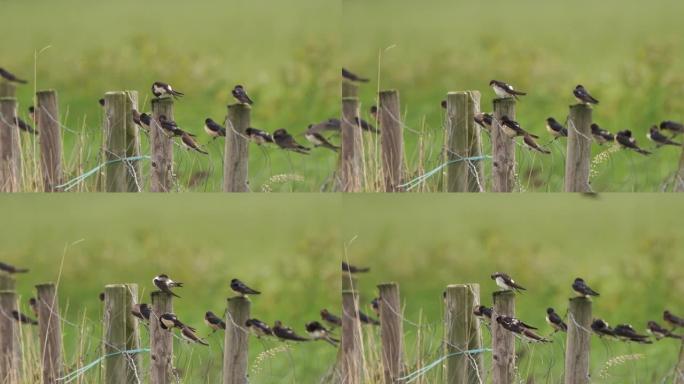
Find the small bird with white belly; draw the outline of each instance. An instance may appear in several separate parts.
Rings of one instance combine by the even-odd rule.
[[[205,324],[210,327],[213,331],[212,333],[217,331],[220,330],[225,330],[226,326],[225,322],[211,311],[207,311],[204,318]]]
[[[582,104],[586,105],[595,104],[599,104],[599,101],[589,94],[589,92],[581,85],[577,85],[575,89],[573,90],[573,94],[578,101]]]
[[[171,288],[178,287],[183,287],[183,283],[174,281],[165,274],[160,274],[153,279],[153,284],[161,291],[179,298],[181,297],[172,292]]]
[[[323,326],[320,322],[316,321],[311,321],[313,322],[306,323],[305,326],[307,332],[310,337],[315,340],[323,340],[336,347],[340,341],[334,338],[330,335],[330,331]]]
[[[607,130],[603,129],[596,123],[591,123],[591,130],[592,136],[596,142],[600,145],[607,143],[612,143],[615,139],[614,135]]]
[[[568,131],[565,127],[552,117],[548,117],[546,120],[546,128],[549,133],[556,139],[560,137],[568,137]]]
[[[180,334],[181,338],[185,340],[191,344],[200,344],[206,346],[210,345],[196,334],[194,329],[184,324],[181,328]]]
[[[553,328],[555,332],[561,331],[562,332],[567,332],[567,325],[562,319],[555,311],[554,309],[549,307],[547,310],[546,320],[549,325]]]
[[[193,150],[202,154],[208,155],[208,152],[204,151],[193,137],[188,132],[182,131],[181,136],[181,145],[189,151]]]
[[[526,289],[514,281],[508,274],[500,272],[496,272],[491,275],[491,279],[495,281],[496,285],[505,291],[510,291],[521,292],[526,290]]]
[[[502,130],[507,137],[513,138],[519,136],[523,136],[528,135],[535,139],[539,139],[539,137],[535,135],[528,132],[522,128],[518,122],[511,119],[506,115],[501,116],[501,123],[500,125]]]
[[[518,96],[523,96],[527,93],[515,90],[513,86],[502,81],[496,80],[491,80],[489,84],[499,98],[510,98],[512,97],[518,100]]]
[[[155,97],[159,98],[164,95],[169,95],[175,98],[179,98],[185,95],[181,92],[174,90],[171,85],[163,82],[156,81],[152,85],[151,89]]]
[[[214,120],[210,118],[205,119],[204,129],[207,134],[214,139],[218,137],[226,137],[226,129],[222,126],[214,121]]]
[[[651,141],[655,143],[657,147],[668,145],[677,146],[681,146],[682,144],[674,141],[669,138],[660,132],[657,126],[653,125],[647,134],[647,138]]]
[[[340,148],[334,145],[327,140],[323,135],[312,128],[314,126],[310,124],[305,134],[305,138],[312,144],[316,147],[320,147],[327,148],[335,152],[337,152]]]

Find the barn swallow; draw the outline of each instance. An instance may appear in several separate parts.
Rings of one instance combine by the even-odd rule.
[[[554,310],[553,308],[547,308],[546,320],[556,332],[560,331],[567,332],[567,325],[562,319]]]
[[[358,117],[354,117],[353,123],[358,126],[363,130],[378,134],[381,131],[375,127],[370,123]],[[329,130],[340,131],[341,129],[341,123],[340,119],[334,118],[329,118],[325,123],[325,130]],[[376,113],[377,116],[377,110]]]
[[[347,272],[352,274],[359,273],[366,273],[370,271],[370,267],[360,267],[353,265],[349,264],[346,262],[342,261],[342,271]]]
[[[104,98],[100,98],[99,100],[98,98],[98,104],[102,107],[106,106],[105,105],[105,100]]]
[[[105,294],[104,292],[100,292],[98,296],[99,300],[102,302],[104,302],[105,298]]]
[[[151,116],[145,113],[141,113],[143,114],[140,114],[139,119],[142,127],[143,126],[148,131],[149,131],[152,118],[151,117]]]
[[[674,134],[680,134],[684,133],[684,124],[669,120],[665,120],[667,121],[662,121],[659,126],[661,130],[668,130],[672,132]]]
[[[133,122],[141,128],[144,128],[143,124],[141,120],[141,114],[136,109],[132,109],[131,111]]]
[[[651,334],[658,340],[665,338],[683,339],[684,336],[674,334],[670,331],[660,326],[657,322],[653,321],[648,321],[647,326],[647,331]]]
[[[251,318],[246,321],[245,325],[251,332],[255,334],[257,338],[264,336],[273,336],[273,330],[265,323],[255,318]]]
[[[3,271],[9,274],[24,273],[28,273],[29,269],[22,268],[18,268],[12,265],[2,262],[0,262],[0,271]]]
[[[636,332],[631,325],[627,324],[620,324],[613,328],[614,334],[622,339],[626,341],[631,341],[641,343],[648,344],[652,343],[647,335],[642,335]]]
[[[491,129],[493,119],[493,115],[488,113],[479,113],[474,115],[474,120],[479,126],[488,131],[492,130]]]
[[[26,84],[28,82],[25,80],[23,80],[15,76],[15,75],[3,68],[0,68],[0,77],[10,82],[13,82],[22,84]]]
[[[156,276],[153,280],[154,285],[161,291],[179,298],[181,297],[171,291],[171,288],[178,287],[183,287],[183,283],[174,281],[169,278],[166,274],[161,274]]]
[[[356,125],[360,127],[363,130],[378,134],[381,131],[375,127],[370,123],[358,117],[355,117],[354,121]]]
[[[38,132],[29,124],[18,117],[15,117],[15,122],[17,127],[21,130],[30,134],[37,135],[38,135]]]
[[[594,319],[591,325],[591,329],[600,337],[607,336],[616,337],[615,333],[608,323],[601,319]]]
[[[522,128],[518,122],[511,120],[508,116],[504,115],[501,119],[501,125],[500,123],[501,128],[506,135],[511,138],[518,136],[523,136],[528,135],[537,140],[539,137],[533,134],[529,133]]]
[[[131,310],[132,315],[143,321],[149,322],[151,311],[151,309],[148,304],[144,303],[140,303],[138,304],[134,304]]]
[[[526,92],[515,91],[514,87],[502,81],[495,80],[491,80],[489,84],[499,98],[508,98],[513,97],[518,100],[518,96],[526,95]]]
[[[281,128],[276,130],[273,134],[273,138],[275,142],[280,148],[302,154],[308,154],[311,149],[299,144],[295,140],[286,130]]]
[[[644,155],[649,155],[652,153],[640,148],[635,140],[632,136],[631,130],[622,130],[624,131],[619,131],[615,137],[615,141],[623,148],[630,149]]]
[[[186,325],[182,325],[184,326],[181,326],[180,336],[189,343],[197,343],[206,346],[210,345],[207,342],[202,339],[196,334],[194,329]]]
[[[241,296],[254,295],[258,295],[262,293],[253,289],[249,287],[238,279],[235,278],[230,281],[230,286],[233,291],[237,293]]]
[[[272,329],[274,335],[282,340],[299,341],[308,341],[311,339],[301,336],[297,335],[291,328],[284,326],[280,320],[276,320]]]
[[[322,147],[327,148],[335,152],[336,152],[341,148],[334,145],[327,140],[324,136],[317,132],[312,129],[313,125],[310,124],[307,131],[305,133],[305,138],[312,144],[316,147]]]
[[[252,106],[253,102],[247,94],[246,91],[242,85],[236,85],[232,91],[232,96],[241,104],[248,104]]]
[[[663,320],[670,324],[675,329],[682,327],[684,327],[684,318],[679,317],[673,314],[668,310],[663,311]]]
[[[493,310],[491,307],[487,307],[483,305],[479,305],[474,308],[473,313],[476,316],[481,318],[490,320],[491,322]]]
[[[222,329],[224,330],[226,329],[226,325],[224,321],[212,312],[208,310],[205,314],[204,320],[207,325],[215,332]]]
[[[613,142],[615,139],[614,135],[608,131],[601,128],[595,123],[591,123],[591,129],[592,135],[595,141],[600,145],[602,145],[608,142]]]
[[[588,91],[581,85],[577,85],[573,91],[573,94],[578,101],[583,104],[589,105],[590,104],[599,104],[599,101],[590,95]]]
[[[184,96],[184,94],[180,92],[173,89],[172,86],[166,83],[156,81],[158,82],[153,83],[151,88],[154,95],[158,98],[164,95],[170,95],[174,98],[178,98]]]
[[[372,318],[361,311],[359,309],[358,313],[359,319],[363,324],[376,325],[380,325],[380,321],[377,320]]]
[[[447,100],[442,100],[440,103],[441,108],[446,110],[447,108]]]
[[[257,145],[261,145],[267,143],[274,143],[273,137],[267,132],[256,128],[248,127],[245,132],[249,139],[256,143]]]
[[[573,290],[579,294],[579,296],[582,296],[587,298],[590,296],[599,296],[599,293],[595,291],[588,286],[583,279],[578,277],[574,281],[572,285]]]
[[[370,303],[373,311],[375,313],[377,317],[380,317],[380,298],[378,297],[376,297],[372,299]]]
[[[339,119],[335,118],[330,118],[319,123],[314,124],[310,129],[317,132],[328,131],[335,131],[339,132],[341,128],[341,124]]]
[[[377,122],[379,118],[378,115],[378,109],[376,105],[372,105],[369,110],[370,113],[374,120]]]
[[[552,117],[548,117],[546,120],[546,128],[549,133],[555,138],[564,137],[568,137],[568,131],[565,127]]]
[[[222,126],[214,121],[214,120],[210,118],[205,119],[204,129],[207,134],[215,139],[218,137],[226,137],[226,129]]]
[[[181,143],[188,151],[193,150],[202,154],[208,154],[208,152],[204,151],[188,132],[183,131],[181,135]]]
[[[328,323],[329,324],[334,327],[341,327],[342,325],[342,319],[332,314],[326,309],[322,309],[320,312],[321,319]]]
[[[193,328],[187,326],[179,320],[175,314],[171,313],[164,313],[159,317],[159,321],[161,328],[167,330],[167,329],[188,327],[193,331],[197,331]]]
[[[342,70],[342,76],[343,78],[352,82],[368,82],[369,80],[368,78],[364,78],[357,75],[351,72],[343,67]]]
[[[524,144],[528,149],[537,151],[544,154],[549,154],[552,152],[539,146],[532,137],[528,134],[527,134],[523,136],[523,142]]]
[[[674,141],[669,138],[663,134],[659,131],[657,126],[653,125],[647,134],[647,138],[655,143],[658,147],[666,145],[681,146],[682,144]]]
[[[38,309],[37,302],[36,298],[32,297],[31,297],[28,302],[29,302],[29,306],[35,317],[38,317]]]
[[[313,322],[306,323],[305,327],[308,334],[313,340],[324,340],[329,343],[333,346],[337,347],[339,340],[334,338],[330,335],[330,331],[323,326],[320,322],[316,321],[311,321]]]
[[[30,120],[34,122],[34,123],[36,122],[35,111],[35,107],[32,105],[28,107],[28,112]]]
[[[12,310],[12,317],[17,321],[23,324],[33,325],[37,325],[39,321],[32,319],[16,310]]]
[[[515,291],[519,292],[527,290],[518,284],[508,275],[504,273],[499,272],[495,272],[489,277],[495,281],[496,285],[500,287],[503,290]]]
[[[551,340],[546,339],[536,333],[530,329],[523,326],[520,322],[516,322],[514,318],[503,316],[497,316],[496,321],[505,329],[509,331],[520,335],[527,340],[534,342],[542,342],[544,343],[551,342]]]
[[[180,128],[175,121],[169,119],[164,115],[159,115],[159,122],[162,129],[168,132],[171,136],[178,137],[182,137],[185,133],[192,137],[196,137],[196,135],[185,131]]]
[[[505,316],[501,315],[503,316],[498,316],[504,321],[507,323],[523,328],[530,330],[538,330],[538,328],[525,323],[522,321],[514,317],[509,316]]]

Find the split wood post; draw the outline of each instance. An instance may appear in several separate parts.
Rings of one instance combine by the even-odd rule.
[[[475,123],[474,118],[476,114],[480,113],[480,108],[481,95],[479,91],[467,91],[469,95],[468,120],[469,128],[468,132],[469,136],[468,142],[470,147],[469,154],[472,157],[482,157],[482,141],[481,128]],[[484,160],[472,160],[468,162],[469,166],[468,181],[468,192],[484,192],[485,182],[485,171]]]
[[[173,333],[169,330],[165,330],[160,327],[159,319],[164,313],[173,313],[173,303],[171,295],[160,291],[151,292],[152,313],[150,319],[150,337],[151,361],[150,365],[151,373],[150,378],[152,384],[170,384],[174,382],[173,377]]]
[[[361,192],[361,163],[362,150],[361,129],[359,124],[356,124],[359,118],[359,100],[355,97],[343,97],[342,102],[341,139],[340,170],[340,190],[343,192]]]
[[[237,297],[227,298],[227,310],[225,322],[226,324],[223,369],[223,384],[248,384],[248,358],[249,334],[246,327],[246,323],[250,316],[250,311],[251,303],[246,297]]]
[[[37,129],[39,133],[38,137],[40,144],[41,168],[43,180],[44,192],[56,192],[56,186],[62,184],[62,143],[60,119],[57,92],[54,90],[43,90],[37,92],[36,96],[37,102],[35,110],[35,116]]]
[[[675,182],[674,191],[677,192],[684,192],[684,146],[683,146],[680,157],[678,171],[675,177]]]
[[[359,384],[363,381],[361,379],[362,369],[361,328],[358,312],[359,305],[358,301],[357,282],[356,277],[343,271],[342,276],[342,316],[341,351],[342,355],[339,368],[341,383],[350,384]]]
[[[470,146],[468,141],[469,137],[468,128],[468,105],[469,95],[465,92],[449,92],[447,95],[447,122],[448,150],[446,158],[448,162],[455,161],[447,166],[447,192],[466,192],[468,189],[468,176],[469,172],[468,165],[465,161],[456,161],[463,158],[469,157]]]
[[[223,192],[249,192],[248,170],[249,156],[249,143],[246,131],[250,126],[251,122],[251,107],[246,104],[233,104],[228,106],[228,112],[226,122],[226,132],[224,158],[224,179]]]
[[[0,272],[0,290],[12,291],[15,290],[15,281],[14,277],[10,274],[2,272]]]
[[[567,156],[565,167],[565,192],[591,192],[589,181],[591,154],[591,149],[592,139],[590,126],[592,122],[592,108],[584,104],[571,105],[568,123]]]
[[[173,148],[174,144],[173,140],[160,125],[160,116],[164,116],[169,120],[174,120],[173,98],[169,97],[151,99],[153,118],[150,125],[151,175],[151,181],[150,190],[153,192],[169,192],[173,190],[174,179]]]
[[[342,83],[342,98],[349,97],[358,97],[358,85],[354,83],[349,81],[343,80]]]
[[[9,97],[14,98],[16,94],[16,85],[13,83],[7,81],[1,80],[0,81],[0,98]]]
[[[140,130],[133,120],[133,110],[138,110],[138,92],[133,90],[125,91],[127,98],[127,102],[126,117],[127,121],[126,128],[126,156],[130,158],[133,157],[139,157],[141,154],[141,148]],[[127,161],[127,192],[143,192],[144,182],[142,171],[142,164],[140,160],[134,161]]]
[[[384,383],[389,384],[399,383],[399,379],[403,374],[403,324],[399,285],[396,283],[386,283],[378,285],[379,293],[379,306],[382,354],[382,362],[384,370]]]
[[[17,305],[17,296],[15,292],[11,290],[0,290],[0,382],[7,384],[17,384],[21,382],[21,349],[19,323],[12,317],[12,312],[18,310]]]
[[[515,144],[514,140],[506,135],[501,128],[502,117],[507,115],[510,119],[515,120],[515,108],[516,102],[514,98],[496,98],[493,102],[494,117],[491,130],[492,154],[492,192],[512,192],[515,185],[515,170],[516,166],[515,153]]]
[[[21,148],[19,138],[19,129],[16,124],[17,112],[17,102],[15,98],[11,97],[2,97],[0,100],[0,192],[19,192],[21,187]]]
[[[499,316],[515,316],[515,293],[511,291],[498,291],[493,294],[494,306],[492,320],[492,356],[493,360],[492,367],[493,384],[510,384],[514,382],[515,360],[515,338],[513,333],[503,328],[495,319]]]
[[[403,125],[401,121],[399,92],[396,90],[386,90],[379,93],[378,117],[381,128],[380,134],[381,138],[382,159],[382,163],[384,179],[385,192],[396,192],[401,191],[400,184],[401,186],[403,176],[402,172],[403,162]]]
[[[447,286],[445,301],[445,339],[447,343],[445,347],[445,354],[454,356],[448,357],[446,363],[446,384],[467,383],[480,383],[484,381],[484,362],[482,353],[466,354],[458,354],[468,350],[476,350],[481,349],[481,335],[478,320],[473,313],[474,307],[479,304],[479,284],[460,284]]]
[[[127,97],[124,92],[107,92],[104,98],[105,102],[104,137],[104,160],[108,162],[122,159],[126,157],[126,146],[127,144],[126,135],[128,120],[126,117],[126,110],[128,106]],[[104,184],[106,192],[125,192],[127,189],[127,163],[120,161],[106,165],[104,172]]]
[[[684,384],[684,340],[682,340],[682,341],[679,354],[679,358],[678,363],[675,370],[675,377],[674,384]]]
[[[137,284],[115,284],[105,286],[104,317],[104,346],[105,356],[123,351],[138,350],[139,346],[137,327],[137,322],[131,311],[137,296]],[[138,383],[143,376],[141,369],[139,353],[124,353],[107,357],[104,362],[105,377],[104,384],[119,384]]]
[[[576,297],[569,300],[567,341],[565,359],[565,384],[587,384],[591,381],[589,375],[589,362],[591,337],[592,305],[591,301],[587,298],[583,297]]]
[[[62,343],[61,316],[55,283],[36,284],[39,328],[39,336],[41,341],[42,371],[42,384],[58,384],[57,379],[63,375]]]

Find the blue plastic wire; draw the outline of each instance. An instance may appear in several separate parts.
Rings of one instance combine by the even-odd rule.
[[[62,184],[55,187],[62,190],[67,191],[79,184],[89,177],[96,173],[101,169],[106,166],[112,164],[125,161],[130,162],[134,161],[151,159],[151,156],[147,155],[143,155],[139,156],[129,157],[118,159],[110,160],[97,166],[81,175],[78,176]]]
[[[442,169],[448,165],[463,161],[478,161],[482,160],[491,159],[491,156],[487,155],[481,156],[460,158],[451,160],[439,165],[439,166],[417,177],[412,180],[398,186],[401,188],[407,187],[406,189],[407,191],[412,189],[424,182],[429,178],[438,173]]]
[[[420,369],[416,371],[411,373],[406,376],[397,379],[401,381],[406,380],[406,384],[410,383],[418,379],[432,369],[448,358],[451,357],[464,354],[477,354],[487,352],[491,352],[493,349],[485,348],[478,349],[470,350],[456,352],[445,355],[436,360]]]
[[[142,349],[127,350],[123,351],[115,352],[102,356],[90,363],[70,373],[63,377],[55,379],[58,381],[64,381],[65,384],[77,379],[84,374],[89,370],[97,366],[100,362],[109,357],[125,354],[134,354],[146,352],[150,352],[150,348],[140,348]]]

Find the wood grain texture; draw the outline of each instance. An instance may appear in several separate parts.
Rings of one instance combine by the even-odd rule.
[[[21,377],[21,354],[20,325],[12,316],[12,312],[18,309],[17,295],[14,291],[6,290],[0,290],[0,382],[4,384],[18,384],[22,382]]]
[[[479,327],[479,322],[473,313],[474,306],[479,305],[479,284],[459,284],[447,286],[445,301],[445,339],[447,343],[444,348],[447,355],[481,348],[481,335]],[[449,357],[446,362],[446,384],[465,383],[480,383],[484,378],[483,354],[477,354],[460,354]]]
[[[45,192],[56,192],[56,186],[61,184],[63,180],[62,169],[62,143],[60,117],[59,113],[57,92],[54,90],[43,90],[37,92],[36,97],[37,101],[35,111],[36,124],[39,135],[41,161],[40,161],[43,180],[43,188]]]
[[[469,95],[465,92],[450,92],[447,96],[446,124],[448,141],[447,161],[458,161],[447,166],[447,192],[466,192],[468,189],[468,177],[469,171],[467,162],[459,160],[470,156],[468,117]]]
[[[228,113],[226,121],[226,127],[224,171],[224,179],[223,192],[249,192],[248,168],[249,158],[249,142],[246,135],[246,130],[250,127],[251,121],[251,109],[249,105],[243,104],[233,104],[228,106]]]
[[[592,108],[584,104],[570,105],[570,113],[568,123],[567,153],[565,167],[565,192],[590,192],[589,176],[590,170],[592,137],[591,133],[592,113]]]
[[[362,149],[361,129],[359,125],[355,123],[359,116],[359,102],[357,98],[353,97],[346,97],[342,99],[341,144],[339,174],[339,190],[343,192],[360,192],[362,187],[361,176],[361,159],[363,148]]]
[[[589,370],[591,333],[592,311],[592,303],[588,298],[580,297],[576,297],[569,300],[568,318],[567,325],[568,325],[565,360],[565,384],[588,384],[590,381]]]
[[[0,192],[19,192],[21,187],[21,148],[19,138],[19,129],[15,123],[17,114],[17,103],[16,99],[9,97],[0,98]]]
[[[403,330],[403,324],[399,285],[396,283],[385,283],[377,285],[379,292],[380,330],[381,340],[381,354],[384,373],[384,382],[387,384],[393,384],[399,382],[398,378],[403,377],[404,367]]]
[[[121,351],[139,349],[137,322],[131,311],[137,295],[137,284],[116,284],[105,286],[104,315],[104,351],[106,355],[113,354]],[[132,384],[140,382],[144,376],[141,367],[139,354],[130,354],[126,353],[108,357],[104,362],[105,384]]]
[[[173,139],[162,129],[159,123],[159,118],[162,114],[169,120],[174,120],[174,103],[172,97],[165,97],[152,99],[152,115],[153,119],[150,125],[151,176],[151,181],[150,188],[152,192],[171,192],[174,187],[175,172],[174,167]]]
[[[515,120],[515,109],[516,101],[512,98],[504,98],[502,99],[494,99],[493,103],[494,119],[492,123],[491,133],[492,151],[492,192],[512,192],[515,186],[515,172],[516,168],[515,151],[515,141],[503,133],[500,124],[502,116],[508,116],[510,119]]]
[[[150,318],[150,360],[150,380],[151,384],[169,384],[174,383],[173,348],[173,332],[160,328],[159,317],[165,313],[173,313],[173,303],[172,296],[164,292],[156,291],[151,293],[152,311]]]
[[[403,154],[404,150],[403,133],[403,124],[401,120],[401,114],[399,92],[396,90],[386,90],[379,93],[378,115],[380,128],[381,144],[381,149],[382,153],[381,158],[384,180],[384,188],[385,192],[397,192],[401,191],[400,185],[402,184],[403,176]]]
[[[492,317],[492,384],[510,384],[514,382],[515,368],[515,337],[513,333],[506,330],[496,322],[496,316],[515,316],[515,294],[511,291],[498,291],[493,294],[494,310]]]
[[[339,382],[346,384],[360,384],[362,380],[363,359],[361,345],[361,326],[358,314],[358,302],[359,298],[357,290],[357,281],[355,277],[343,272],[342,275],[342,313],[341,317],[342,323],[340,352],[341,350],[341,358],[339,362]]]
[[[62,346],[61,316],[56,288],[53,283],[44,283],[36,286],[39,328],[39,336],[41,341],[42,371],[43,384],[58,384],[57,379],[61,377],[64,371],[63,365]]]
[[[246,321],[250,318],[251,304],[247,298],[243,297],[232,297],[227,300],[227,309],[225,321],[226,325],[223,361],[223,384],[248,384],[248,379],[249,334],[246,326]]]

